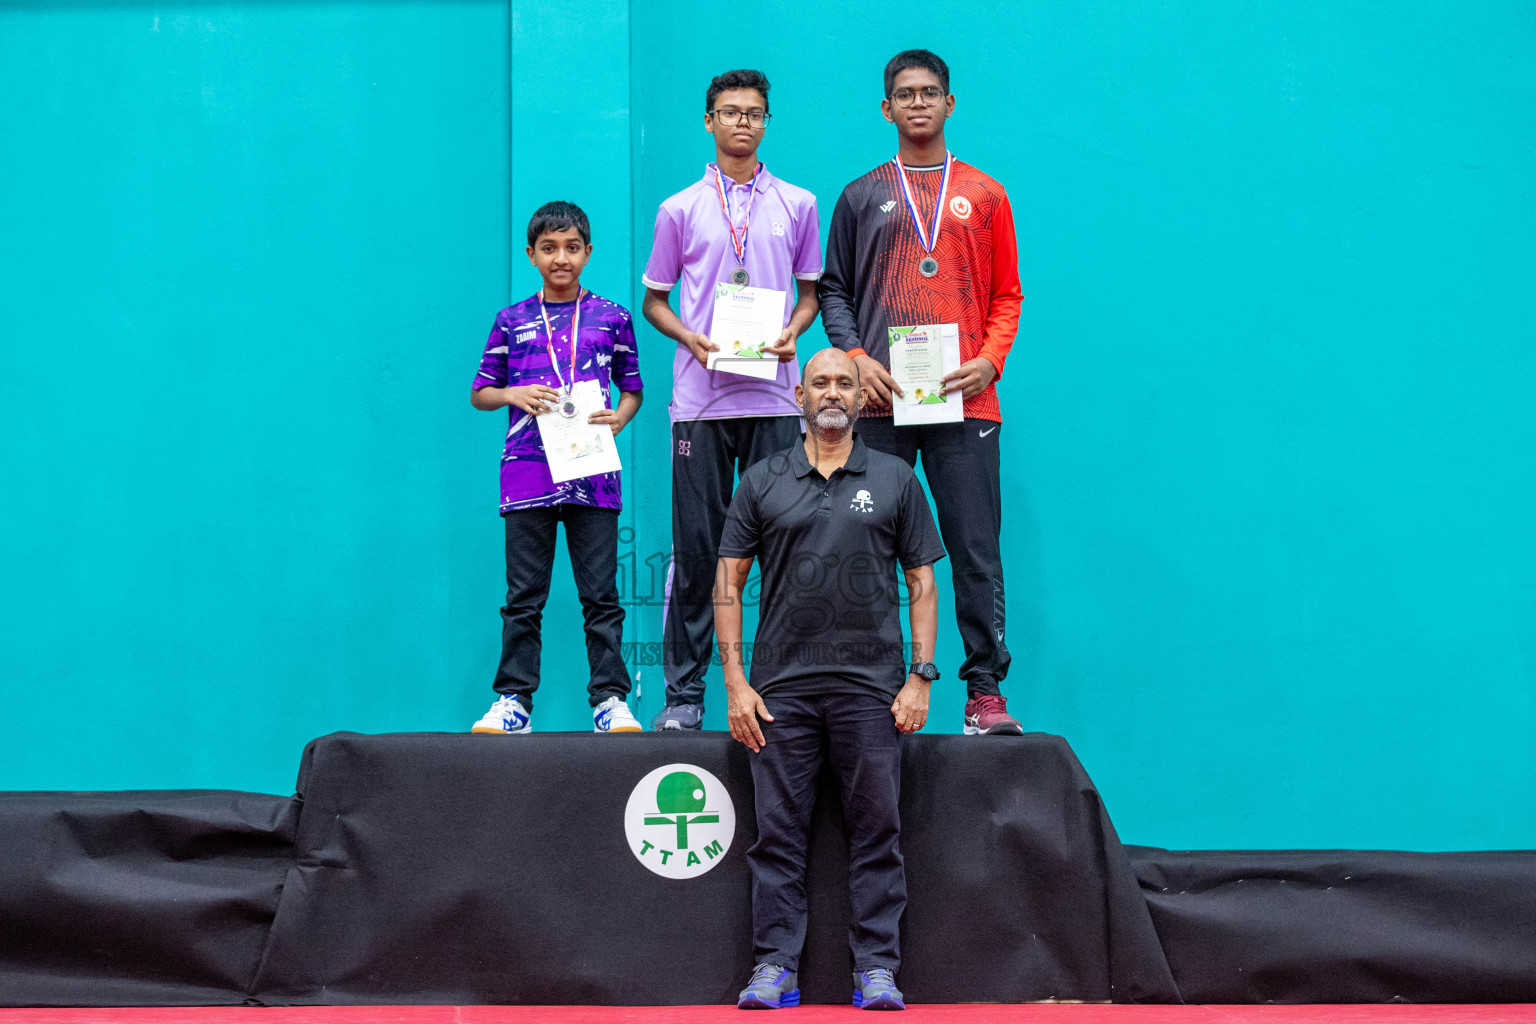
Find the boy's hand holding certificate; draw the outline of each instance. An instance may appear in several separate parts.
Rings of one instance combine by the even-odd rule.
[[[606,407],[599,383],[595,379],[576,382],[569,396],[562,395],[553,408],[535,417],[552,479],[556,483],[621,470],[621,466],[613,430],[605,423],[592,424],[587,421],[590,415]]]
[[[896,327],[888,328],[891,376],[904,394],[892,396],[893,423],[897,426],[963,421],[964,403],[960,391],[945,392],[943,381],[944,376],[960,367],[958,324]]]
[[[715,287],[714,307],[709,338],[718,348],[708,356],[707,368],[768,380],[776,379],[779,366],[778,355],[764,350],[777,343],[782,332],[786,294],[781,291],[718,282]]]

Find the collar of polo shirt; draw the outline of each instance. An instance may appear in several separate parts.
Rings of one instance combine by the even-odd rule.
[[[756,177],[755,192],[764,193],[774,179],[763,162],[759,161]],[[715,185],[717,164],[712,161],[706,164],[702,180],[707,183],[712,191]],[[726,176],[723,181],[727,188],[734,187],[745,187]]]
[[[853,445],[848,458],[841,470],[851,473],[863,473],[867,466],[867,449],[856,431],[853,435]],[[791,458],[796,478],[803,478],[812,472],[814,468],[809,461],[802,438],[802,442],[794,445]]]

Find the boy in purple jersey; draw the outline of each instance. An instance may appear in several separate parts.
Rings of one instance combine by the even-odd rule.
[[[473,386],[471,404],[485,412],[508,408],[510,421],[501,462],[501,513],[504,519],[508,594],[503,616],[502,653],[493,688],[501,696],[472,728],[474,733],[523,734],[531,731],[532,696],[539,684],[542,610],[547,599],[554,557],[557,524],[564,524],[574,578],[583,610],[590,675],[588,687],[595,732],[636,732],[641,728],[624,701],[632,685],[620,653],[624,615],[617,592],[617,524],[622,502],[618,472],[554,483],[535,417],[552,414],[576,381],[597,380],[606,407],[588,416],[588,423],[607,424],[616,436],[640,408],[643,388],[629,311],[580,287],[580,275],[592,251],[588,218],[575,204],[554,201],[537,209],[527,229],[527,254],[545,281],[539,293],[497,314]],[[610,407],[610,384],[621,390],[617,408]]]
[[[716,157],[698,181],[664,201],[657,214],[653,249],[642,279],[647,291],[642,312],[658,331],[677,342],[673,365],[672,438],[673,555],[663,624],[666,704],[653,721],[654,729],[699,729],[702,721],[706,670],[713,652],[713,588],[717,551],[737,473],[799,441],[800,412],[793,395],[800,374],[794,344],[818,314],[815,282],[823,270],[815,196],[771,175],[757,157],[768,122],[768,80],[757,70],[736,70],[714,77],[706,93],[704,124],[714,141]],[[708,336],[713,317],[715,285],[732,282],[786,293],[781,335],[767,350],[780,359],[777,376],[768,381],[706,368],[709,354],[719,348]],[[677,311],[669,303],[674,287],[680,293]]]

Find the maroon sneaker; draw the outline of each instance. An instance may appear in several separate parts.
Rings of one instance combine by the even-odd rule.
[[[970,699],[965,707],[963,734],[968,735],[1023,735],[1022,725],[1006,712],[1006,699],[999,695],[982,695]]]

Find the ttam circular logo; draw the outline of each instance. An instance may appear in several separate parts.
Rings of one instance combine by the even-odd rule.
[[[690,879],[706,873],[722,859],[731,846],[735,830],[735,811],[727,790],[712,773],[693,765],[678,763],[658,767],[643,777],[632,790],[626,806],[624,824],[629,845],[636,858],[651,871],[669,879]]]

